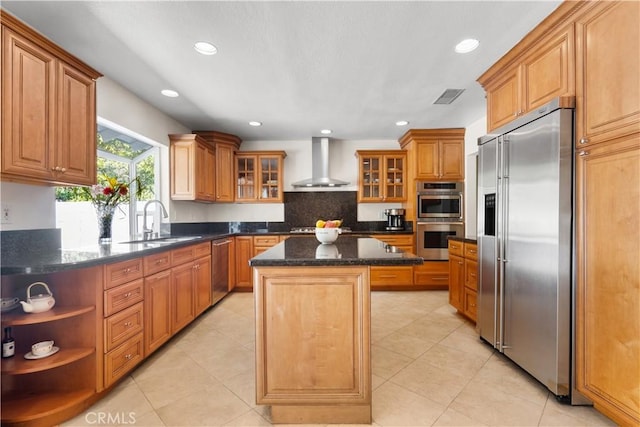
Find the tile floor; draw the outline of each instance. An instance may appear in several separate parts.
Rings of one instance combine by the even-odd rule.
[[[575,407],[559,404],[547,390],[508,360],[479,341],[472,324],[463,320],[448,303],[446,291],[420,292],[373,292],[372,300],[373,426],[611,426],[615,424],[590,407]],[[269,408],[254,405],[254,338],[252,293],[234,293],[212,308],[136,369],[107,396],[79,416],[63,424],[67,426],[103,425],[170,426],[269,426]]]

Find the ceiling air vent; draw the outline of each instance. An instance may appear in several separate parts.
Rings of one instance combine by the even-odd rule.
[[[463,89],[446,89],[443,93],[434,103],[435,104],[450,104],[465,90]]]

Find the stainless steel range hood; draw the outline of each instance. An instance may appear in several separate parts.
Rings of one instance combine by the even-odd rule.
[[[312,137],[312,174],[311,178],[292,183],[292,187],[332,187],[348,185],[350,183],[340,180],[329,178],[329,148],[330,138],[326,137]]]

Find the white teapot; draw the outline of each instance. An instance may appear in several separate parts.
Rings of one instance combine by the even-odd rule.
[[[38,313],[47,311],[51,309],[55,304],[55,300],[51,292],[46,283],[42,282],[33,282],[27,289],[27,302],[19,301],[26,313]],[[46,290],[48,294],[39,294],[35,296],[31,296],[31,288],[36,285],[42,285]]]

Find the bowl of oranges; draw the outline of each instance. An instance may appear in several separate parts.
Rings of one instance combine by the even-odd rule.
[[[315,234],[316,238],[320,243],[325,244],[330,244],[336,241],[341,231],[340,227],[342,223],[342,220],[317,220],[315,226]]]

